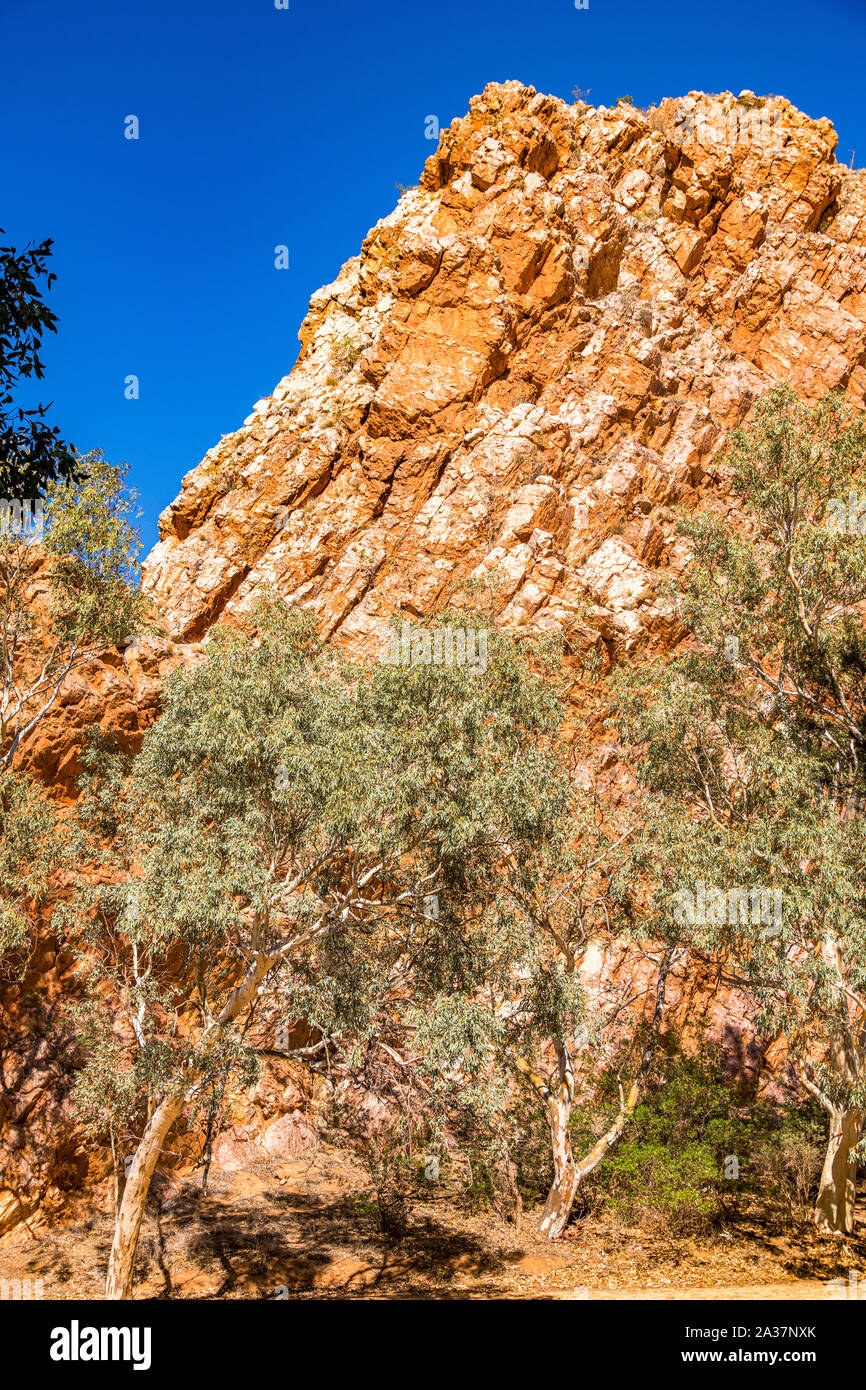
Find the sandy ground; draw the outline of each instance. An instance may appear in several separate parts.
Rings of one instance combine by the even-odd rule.
[[[344,1152],[324,1147],[312,1156],[263,1164],[234,1173],[211,1173],[206,1194],[198,1177],[161,1177],[155,1185],[139,1248],[136,1297],[166,1299],[491,1299],[810,1300],[840,1297],[828,1281],[866,1276],[866,1235],[862,1224],[848,1242],[822,1238],[807,1224],[779,1221],[773,1228],[744,1222],[706,1237],[678,1237],[587,1221],[575,1222],[556,1244],[538,1239],[533,1213],[511,1226],[490,1211],[472,1212],[448,1193],[413,1203],[408,1230],[400,1240],[383,1236],[368,1178]],[[84,1220],[53,1224],[43,1218],[19,1227],[0,1242],[0,1280],[40,1280],[45,1299],[101,1299],[111,1235],[110,1212],[90,1213]]]

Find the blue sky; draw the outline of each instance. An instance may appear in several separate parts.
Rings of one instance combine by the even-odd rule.
[[[490,80],[517,79],[570,100],[577,85],[598,105],[628,94],[640,105],[690,90],[781,93],[813,116],[829,115],[840,134],[838,158],[866,164],[863,63],[866,46],[866,0],[593,0],[580,12],[571,0],[388,0],[384,2],[293,0],[281,11],[269,0],[156,0],[134,5],[112,0],[0,0],[0,46],[6,55],[0,99],[0,222],[13,245],[52,236],[58,280],[48,300],[61,319],[60,335],[46,344],[47,377],[40,395],[55,402],[50,417],[81,450],[100,446],[113,461],[126,460],[141,495],[145,546],[156,540],[156,515],[177,493],[182,475],[290,369],[298,352],[297,334],[310,294],[356,252],[368,228],[395,205],[397,183],[413,184],[434,146],[423,137],[428,114],[446,126]],[[124,139],[124,118],[133,113],[140,121],[140,140]],[[134,373],[140,380],[139,400],[124,399],[124,380]],[[274,246],[289,247],[290,269],[274,269]]]

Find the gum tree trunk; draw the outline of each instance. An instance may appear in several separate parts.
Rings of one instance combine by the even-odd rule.
[[[561,1236],[568,1222],[579,1185],[600,1163],[622,1134],[642,1095],[663,1018],[666,984],[671,962],[671,951],[667,950],[660,961],[654,1014],[637,1075],[627,1096],[620,1089],[620,1110],[609,1129],[582,1159],[574,1161],[569,1131],[575,1089],[572,1060],[567,1045],[561,1040],[555,1040],[557,1063],[557,1085],[550,1087],[524,1063],[520,1068],[542,1095],[550,1129],[554,1169],[554,1180],[543,1210],[540,1225],[541,1233],[552,1240]]]
[[[849,1234],[853,1231],[856,1197],[856,1162],[852,1157],[852,1151],[862,1137],[864,1116],[861,1108],[839,1103],[839,1097],[859,1086],[866,1070],[862,1008],[855,1021],[848,1016],[848,997],[840,992],[840,1008],[846,1011],[831,1032],[827,1056],[828,1073],[834,1084],[828,1094],[809,1078],[805,1059],[800,1062],[800,1076],[806,1090],[819,1102],[829,1115],[829,1136],[814,1214],[814,1221],[819,1230],[831,1234]],[[841,952],[835,937],[829,935],[822,946],[823,960],[843,979]]]
[[[573,1105],[573,1088],[567,1095],[553,1095],[547,1106],[554,1160],[554,1181],[543,1210],[540,1226],[541,1233],[551,1239],[559,1239],[567,1225],[579,1185],[600,1163],[606,1154],[619,1138],[637,1104],[639,1087],[635,1081],[627,1098],[622,1099],[620,1111],[612,1126],[578,1163],[574,1160],[568,1127]]]
[[[559,1087],[554,1091],[547,1089],[545,1104],[550,1132],[554,1167],[554,1180],[542,1213],[540,1228],[542,1234],[554,1239],[561,1235],[567,1223],[581,1177],[574,1160],[569,1131],[569,1122],[573,1106],[574,1092],[574,1078],[570,1054],[564,1043],[557,1041],[556,1046],[559,1074]]]
[[[160,1152],[171,1127],[182,1111],[195,1081],[194,1073],[189,1073],[177,1089],[162,1099],[148,1122],[135,1154],[117,1214],[106,1285],[106,1300],[125,1300],[131,1298],[136,1249],[150,1185]],[[255,999],[261,982],[280,958],[280,952],[256,956],[243,980],[232,992],[218,1018],[212,1023],[201,1041],[202,1056],[206,1056],[216,1043],[226,1027],[247,1010]]]
[[[183,1099],[181,1093],[172,1093],[161,1101],[148,1122],[132,1162],[119,1207],[110,1257],[106,1288],[106,1300],[126,1300],[131,1298],[135,1258],[140,1230],[152,1177],[165,1140],[172,1125],[182,1111]]]
[[[856,1108],[845,1110],[833,1108],[830,1112],[830,1131],[814,1214],[815,1223],[821,1231],[834,1234],[849,1234],[853,1232],[856,1194],[856,1162],[852,1157],[852,1150],[862,1135],[862,1119],[860,1110]]]

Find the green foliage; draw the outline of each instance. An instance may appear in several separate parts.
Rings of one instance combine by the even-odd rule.
[[[521,1198],[529,1209],[544,1201],[552,1183],[554,1172],[548,1121],[536,1098],[527,1089],[516,1093],[512,1098],[509,1116],[512,1133],[510,1149],[517,1171],[517,1184]]]
[[[626,1222],[659,1225],[680,1232],[716,1225],[722,1218],[745,1213],[756,1203],[765,1211],[778,1204],[799,1213],[816,1180],[820,1166],[822,1121],[816,1107],[795,1108],[766,1101],[750,1102],[739,1087],[724,1080],[708,1058],[688,1058],[675,1051],[662,1059],[645,1100],[637,1108],[629,1130],[603,1164],[586,1180],[581,1195],[584,1207],[613,1215]],[[609,1108],[602,1102],[577,1109],[572,1116],[572,1139],[581,1150],[588,1148],[609,1122]]]
[[[79,478],[53,481],[45,492],[45,549],[52,561],[50,575],[53,625],[56,636],[68,643],[113,645],[139,630],[147,620],[147,607],[136,584],[141,543],[135,524],[141,514],[136,505],[136,494],[125,487],[126,469],[109,464],[97,450],[79,460]]]
[[[749,986],[761,1005],[760,1026],[785,1033],[796,1057],[813,1065],[825,1105],[855,1104],[863,1097],[866,1072],[856,1046],[852,1004],[861,1012],[866,982],[866,895],[862,875],[866,843],[864,770],[866,639],[858,605],[866,598],[866,538],[856,529],[841,533],[826,524],[836,500],[860,485],[866,453],[866,423],[835,394],[812,406],[780,386],[757,404],[750,427],[732,434],[728,454],[733,484],[742,495],[750,526],[738,535],[716,514],[685,518],[681,528],[693,543],[693,560],[684,584],[669,596],[696,640],[674,659],[620,672],[615,721],[634,753],[646,797],[647,833],[635,839],[628,870],[619,878],[618,893],[645,930],[705,953],[730,977]],[[780,908],[770,915],[726,907],[723,895],[740,889],[765,895]],[[698,914],[692,909],[700,883],[718,890],[710,910]]]
[[[551,948],[533,944],[527,916],[495,893],[496,872],[506,860],[513,865],[514,893],[528,894],[539,873],[568,862],[564,813],[571,795],[553,740],[561,715],[556,700],[511,640],[491,632],[485,672],[456,664],[359,665],[321,647],[310,618],[269,597],[254,613],[255,635],[232,629],[211,633],[204,662],[170,677],[164,692],[164,712],[131,765],[114,757],[99,736],[91,744],[76,836],[76,856],[108,872],[83,877],[75,903],[61,913],[63,928],[83,936],[82,961],[98,962],[91,990],[128,1030],[121,1048],[139,1047],[138,1090],[183,1085],[193,1098],[246,1056],[238,1030],[254,1004],[290,1021],[301,1016],[325,1039],[342,1069],[358,1067],[371,1046],[428,1051],[433,1069],[459,1054],[474,1071],[479,1096],[490,1094],[483,1033],[527,1047],[579,1007],[574,978],[557,972]],[[474,997],[484,983],[510,991],[513,1015],[504,1027]],[[260,983],[239,1015],[231,1015],[235,988],[251,970]],[[479,614],[444,615],[442,623],[481,624]],[[530,967],[520,984],[510,978],[515,960]]]
[[[332,362],[341,369],[341,375],[344,375],[354,367],[360,358],[364,350],[363,340],[351,334],[344,334],[334,340],[332,352]]]
[[[53,839],[57,820],[32,779],[12,771],[17,754],[55,704],[66,677],[104,647],[137,629],[146,610],[133,581],[138,542],[131,525],[120,472],[95,454],[80,460],[78,477],[49,480],[46,490],[47,533],[41,546],[35,537],[8,533],[0,537],[0,955],[7,956],[6,965],[22,971],[32,934],[34,909],[61,849]],[[49,611],[36,601],[36,588],[48,581]]]
[[[61,439],[58,428],[45,424],[46,404],[29,409],[14,405],[15,390],[20,380],[43,379],[44,367],[39,355],[44,334],[57,331],[57,317],[42,300],[43,287],[49,290],[56,276],[46,268],[53,244],[50,239],[19,252],[12,246],[0,246],[0,495],[35,498],[51,478],[74,476],[78,468],[74,450]]]
[[[548,678],[561,668],[561,644],[542,641],[521,644],[520,655],[537,673],[532,682],[510,670],[520,714],[506,739],[492,721],[489,744],[474,780],[484,808],[487,827],[484,852],[462,862],[460,880],[444,898],[441,929],[428,934],[424,955],[416,956],[415,997],[410,1019],[432,1105],[443,1106],[462,1135],[484,1135],[488,1157],[521,1150],[527,1115],[520,1088],[526,1087],[542,1114],[546,1084],[561,1085],[538,1069],[538,1058],[559,1049],[564,1058],[572,1052],[576,1035],[591,1020],[600,1039],[606,1022],[588,1009],[578,968],[591,933],[614,928],[606,906],[605,875],[614,865],[617,846],[612,824],[604,825],[590,798],[576,795],[559,729],[563,710]]]
[[[73,1003],[68,1014],[76,1029],[76,1037],[84,1061],[76,1071],[74,1093],[76,1113],[82,1125],[94,1139],[99,1140],[119,1134],[125,1136],[131,1133],[137,1117],[140,1081],[135,1064],[131,1065],[110,1025],[110,1014],[98,1008],[93,1000]]]
[[[5,972],[23,973],[33,930],[33,911],[46,886],[54,855],[52,837],[55,827],[55,816],[51,807],[30,777],[0,770],[0,954]]]
[[[44,538],[10,532],[0,537],[0,768],[10,767],[23,742],[29,738],[54,705],[67,676],[109,646],[153,626],[150,607],[139,591],[136,578],[140,543],[134,528],[134,497],[124,486],[124,470],[109,465],[97,452],[77,460],[77,478],[49,481],[44,492]],[[47,581],[48,605],[39,600]]]

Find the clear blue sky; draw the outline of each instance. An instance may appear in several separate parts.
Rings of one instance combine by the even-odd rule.
[[[829,116],[840,134],[838,157],[866,164],[863,66],[866,55],[866,0],[590,0],[589,10],[576,11],[573,0],[291,0],[287,12],[268,0],[83,0],[0,0],[0,51],[5,52],[0,100],[0,222],[13,245],[52,236],[58,280],[48,300],[61,318],[60,334],[47,343],[43,397],[54,401],[51,419],[82,450],[99,445],[113,461],[126,460],[142,497],[144,542],[154,543],[157,513],[177,493],[181,476],[291,368],[309,295],[357,251],[368,228],[396,202],[395,183],[415,183],[433,145],[424,138],[424,118],[433,113],[444,127],[488,81],[515,78],[570,100],[575,85],[590,90],[593,105],[630,94],[640,106],[693,89],[782,93],[813,116]],[[123,139],[123,120],[130,113],[140,117],[140,140]],[[290,270],[274,269],[275,245],[289,246]],[[124,378],[140,377],[140,400],[124,400]]]

